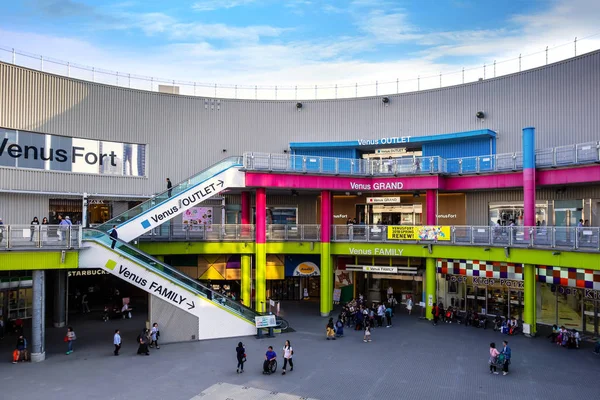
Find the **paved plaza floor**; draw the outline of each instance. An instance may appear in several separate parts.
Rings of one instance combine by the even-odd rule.
[[[0,364],[0,399],[129,399],[165,399],[169,400],[212,399],[334,399],[338,400],[353,399],[533,399],[600,398],[600,357],[592,354],[590,345],[579,350],[567,350],[551,344],[544,338],[509,337],[513,358],[510,375],[490,375],[488,371],[488,344],[493,341],[500,345],[505,336],[498,333],[453,324],[433,326],[415,316],[398,315],[392,328],[378,328],[373,331],[371,343],[362,343],[362,333],[347,330],[345,337],[334,341],[327,341],[324,335],[326,320],[318,316],[318,304],[283,303],[287,318],[296,331],[270,339],[242,338],[247,350],[248,360],[243,374],[236,374],[235,346],[240,339],[227,339],[163,345],[160,350],[153,350],[150,356],[136,356],[135,336],[143,318],[103,323],[98,320],[82,322],[80,328],[72,321],[78,337],[73,355],[64,355],[63,330],[48,330],[47,361],[37,364],[25,363],[14,365],[7,360]],[[268,345],[274,346],[280,360],[279,369],[275,375],[266,376],[261,373],[264,354]],[[294,371],[281,376],[281,348],[286,339],[290,340],[294,349]],[[124,332],[122,353],[118,358],[112,355],[112,333],[117,326]],[[14,337],[7,337],[1,346],[8,353],[7,344]]]

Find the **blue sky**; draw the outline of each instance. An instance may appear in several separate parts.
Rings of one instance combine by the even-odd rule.
[[[0,46],[18,49],[80,64],[150,76],[228,84],[290,85],[384,81],[430,75],[516,57],[519,53],[528,54],[600,32],[600,0],[425,0],[419,1],[397,0],[197,0],[184,1],[90,0],[23,0],[0,3]],[[581,51],[600,47],[600,35],[581,43]],[[573,50],[567,46],[553,51],[552,57],[559,59]]]

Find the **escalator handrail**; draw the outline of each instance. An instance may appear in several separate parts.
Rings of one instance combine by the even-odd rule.
[[[199,294],[213,303],[218,303],[215,299],[223,297],[229,302],[233,302],[240,311],[245,310],[248,314],[256,316],[260,314],[241,303],[228,298],[188,276],[175,268],[155,258],[124,241],[110,237],[106,232],[93,228],[85,228],[83,234],[83,241],[92,241],[104,245],[101,241],[97,241],[94,237],[85,237],[87,232],[92,232],[96,233],[100,236],[109,236],[111,241],[115,241],[126,247],[134,252],[172,272],[176,276],[171,276],[150,265],[152,271],[169,280],[176,278],[179,280],[174,283],[185,288],[193,293]],[[245,313],[239,312],[231,307],[226,308],[234,310],[239,315],[247,319]],[[131,257],[131,255],[122,251],[117,252],[126,257]],[[209,299],[206,293],[211,292],[211,299]],[[201,291],[195,288],[197,287],[203,288]],[[116,247],[113,251],[119,250]]]
[[[221,164],[227,163],[229,161],[233,161],[233,163],[213,176],[218,174],[232,167],[239,167],[243,166],[243,158],[239,156],[232,156],[224,159],[210,166],[178,183],[170,189],[167,189],[154,195],[149,199],[126,211],[97,226],[96,228],[100,228],[107,227],[107,231],[111,229],[113,225],[119,225],[117,222],[120,217],[126,214],[135,208],[140,207],[149,202],[152,202],[156,198],[166,194],[169,190],[173,190],[182,185],[211,169]],[[168,198],[150,207],[147,211],[158,206],[168,200],[170,199]],[[202,183],[200,182],[197,184],[188,188],[190,189]],[[127,222],[127,220],[121,222]]]

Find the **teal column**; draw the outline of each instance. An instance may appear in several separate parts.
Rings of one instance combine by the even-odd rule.
[[[436,258],[426,258],[425,283],[425,295],[426,311],[425,315],[427,319],[432,319],[432,311],[433,305],[436,301]]]
[[[536,300],[536,269],[535,265],[527,264],[523,264],[524,295],[523,324],[530,324],[530,335],[534,336],[536,332],[537,317],[536,314],[537,307]]]

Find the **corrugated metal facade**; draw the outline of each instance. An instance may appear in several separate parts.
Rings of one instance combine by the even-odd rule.
[[[594,52],[566,61],[521,73],[459,86],[391,96],[386,107],[379,97],[350,99],[304,101],[300,113],[291,101],[216,100],[133,90],[74,80],[0,63],[0,126],[67,136],[146,144],[148,153],[148,178],[112,177],[3,169],[0,175],[0,188],[30,190],[148,195],[164,188],[164,179],[168,176],[176,183],[228,156],[241,154],[246,151],[281,152],[293,141],[336,141],[401,136],[416,136],[486,129],[498,132],[497,153],[521,150],[521,129],[531,125],[537,128],[536,147],[541,148],[597,140],[600,115],[597,110],[600,96],[600,52]],[[484,111],[487,117],[482,120],[475,117],[476,111]]]
[[[4,224],[28,224],[36,215],[41,223],[43,216],[48,216],[50,196],[33,195],[10,193],[0,193],[0,218],[2,218]]]
[[[488,207],[490,202],[500,202],[504,201],[511,202],[523,202],[523,191],[508,190],[504,191],[484,191],[466,192],[467,225],[488,225]],[[600,199],[600,186],[572,186],[564,190],[560,190],[549,188],[545,188],[536,190],[536,200],[545,201],[551,201],[581,199]],[[594,226],[598,226],[598,222],[594,221]]]
[[[463,142],[456,141],[445,143],[425,143],[422,147],[423,156],[438,156],[447,159],[494,154],[494,147],[493,142],[496,140],[492,138],[474,138]]]

